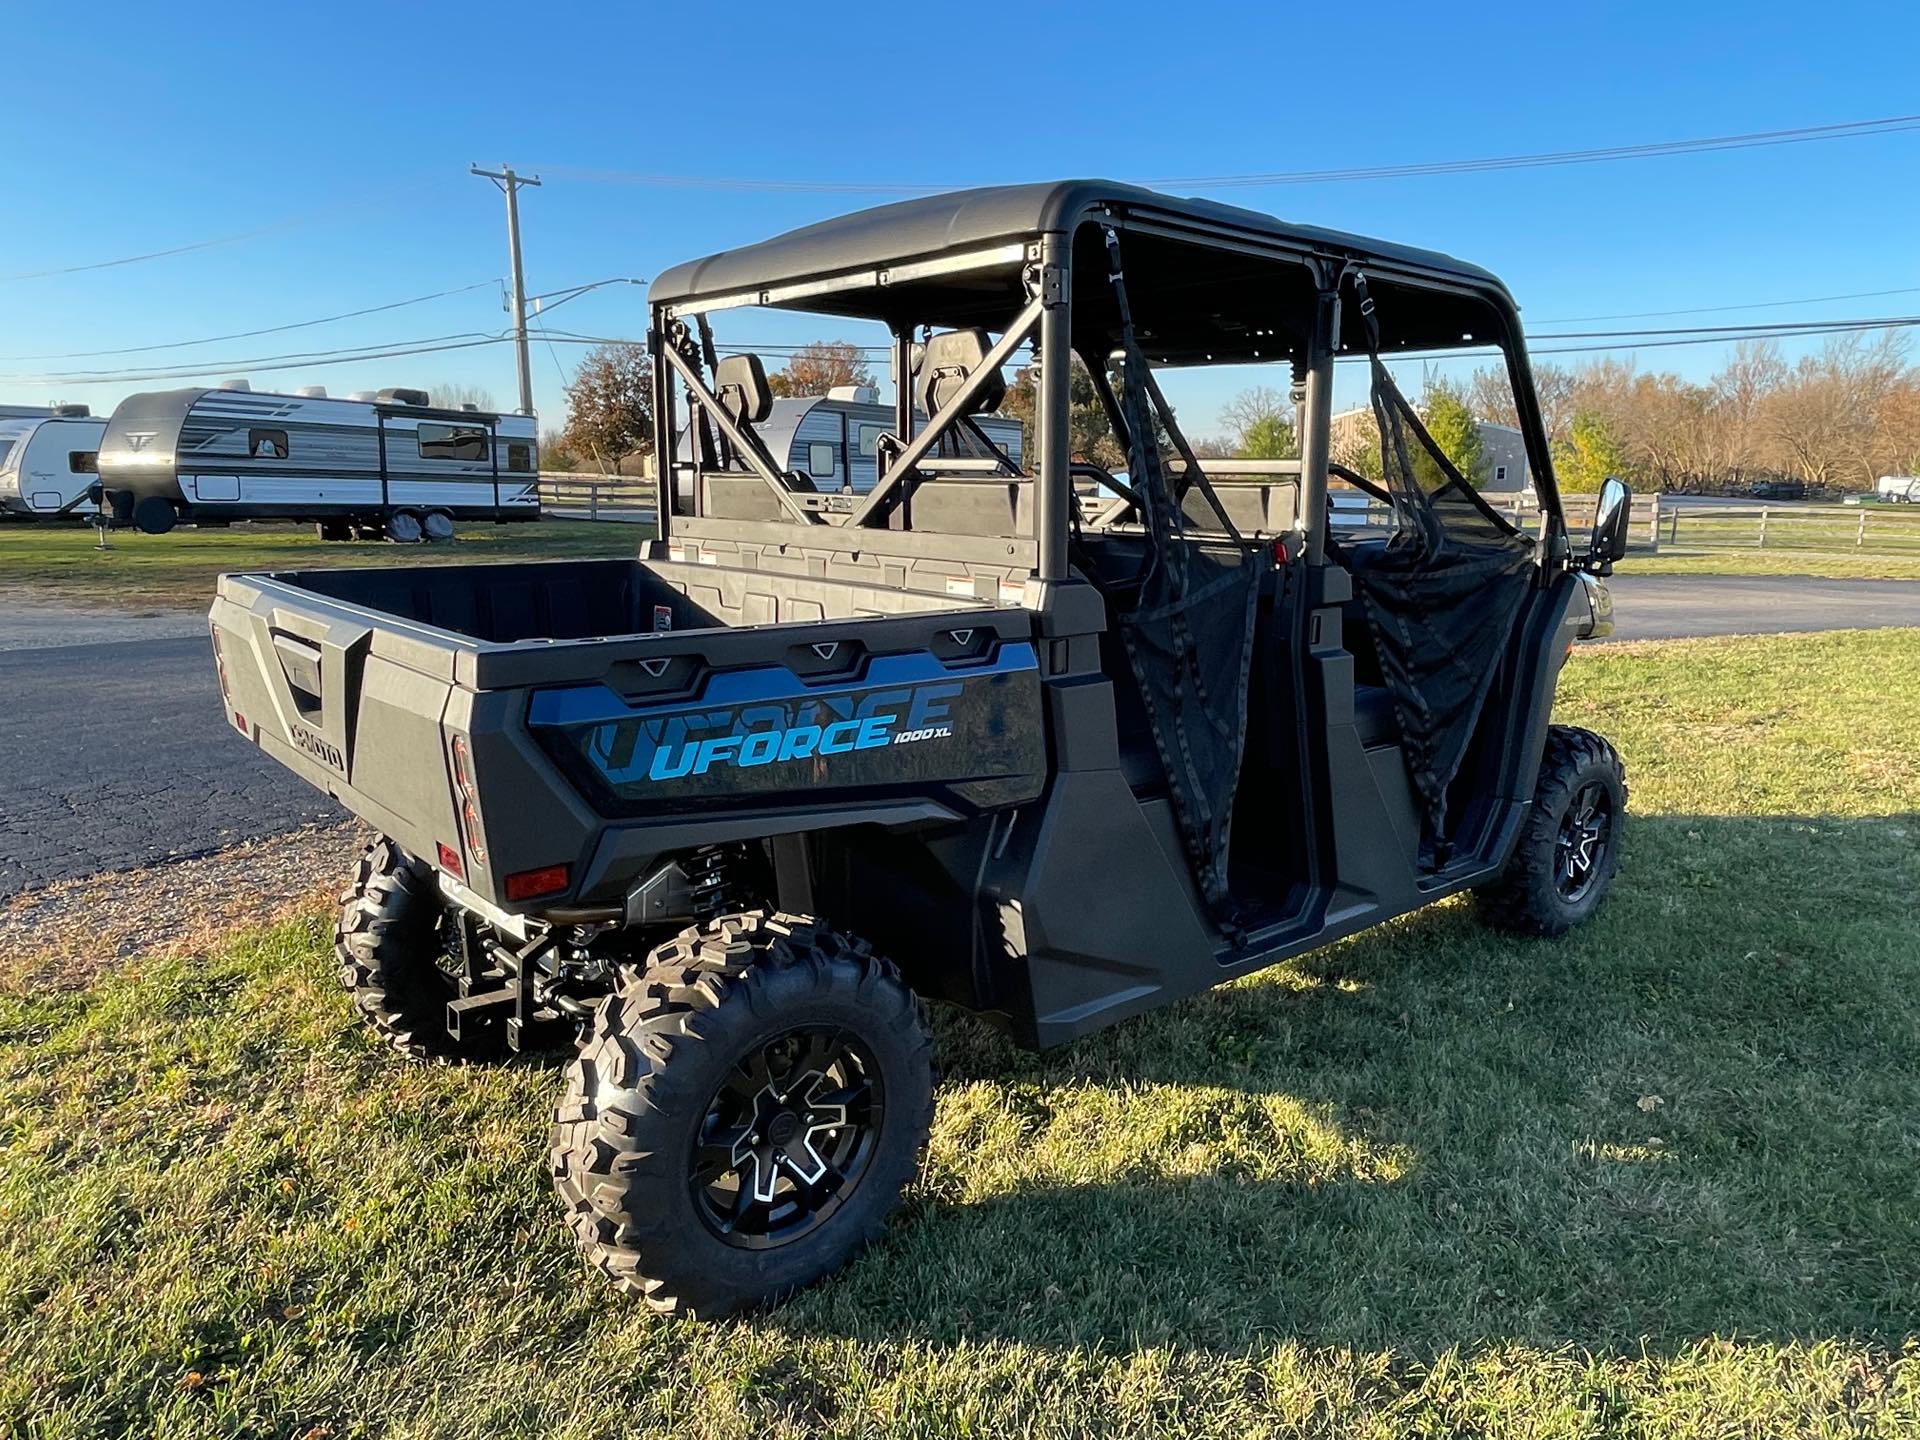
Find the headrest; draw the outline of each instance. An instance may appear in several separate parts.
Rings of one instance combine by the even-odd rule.
[[[916,375],[916,398],[930,417],[959,391],[970,375],[983,366],[990,349],[986,331],[976,328],[939,333],[928,337]],[[1005,396],[1005,381],[1002,373],[996,369],[963,413],[971,415],[988,412],[997,408]]]
[[[718,362],[715,369],[715,394],[722,406],[736,423],[751,425],[765,419],[771,411],[773,395],[760,358],[756,354],[746,353],[726,357]]]

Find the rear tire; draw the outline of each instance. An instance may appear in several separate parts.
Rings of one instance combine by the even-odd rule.
[[[161,535],[170,532],[177,524],[179,517],[172,503],[161,496],[151,495],[140,498],[133,506],[131,516],[133,523],[140,532],[152,535]]]
[[[618,1288],[663,1313],[710,1319],[776,1300],[837,1270],[876,1236],[917,1169],[932,1115],[932,1044],[923,1007],[895,968],[859,940],[834,933],[801,916],[753,912],[695,927],[654,951],[648,967],[600,1003],[568,1073],[566,1094],[556,1109],[552,1153],[555,1183],[583,1253]]]
[[[439,896],[430,873],[392,841],[382,837],[367,848],[358,865],[353,884],[344,895],[334,937],[341,982],[363,1020],[391,1047],[413,1061],[438,1064],[495,1060],[506,1053],[505,1036],[496,1028],[459,1042],[446,1029],[446,1005],[459,995],[458,979],[440,963],[448,953],[456,919]]]
[[[420,517],[412,511],[395,511],[386,518],[385,533],[388,539],[395,543],[406,544],[419,543],[424,533]]]
[[[1609,742],[1592,731],[1568,726],[1550,727],[1534,796],[1513,853],[1497,881],[1475,892],[1483,916],[1497,928],[1545,937],[1562,934],[1589,917],[1607,894],[1617,868],[1622,819],[1628,798],[1623,763]]]
[[[455,534],[455,527],[453,517],[445,510],[431,510],[425,513],[422,523],[425,539],[432,543],[441,543],[453,541]]]

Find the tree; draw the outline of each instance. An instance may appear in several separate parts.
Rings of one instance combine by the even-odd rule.
[[[579,458],[563,431],[550,428],[541,432],[539,439],[539,467],[545,471],[572,472],[580,467]]]
[[[1569,439],[1556,448],[1556,478],[1562,493],[1597,493],[1608,476],[1626,478],[1630,471],[1626,449],[1610,423],[1596,412],[1582,411],[1572,418]]]
[[[1286,459],[1293,454],[1293,406],[1287,394],[1269,386],[1256,386],[1241,391],[1221,409],[1220,416],[1238,458]]]
[[[1255,421],[1242,431],[1234,452],[1235,458],[1264,460],[1293,458],[1298,453],[1295,429],[1289,418],[1276,414],[1265,416]]]
[[[650,453],[653,447],[652,362],[643,345],[632,342],[609,342],[596,347],[583,359],[566,390],[569,412],[564,441],[577,454],[588,459],[604,473],[615,473],[621,460],[634,453]]]
[[[1123,470],[1127,463],[1094,387],[1091,375],[1077,357],[1073,360],[1069,378],[1070,414],[1069,418],[1070,452],[1072,460],[1094,463],[1110,471]],[[1021,420],[1023,455],[1036,456],[1035,423],[1037,366],[1026,366],[1018,372],[1001,405],[1000,413]]]
[[[468,404],[481,411],[499,413],[492,393],[486,387],[448,382],[437,382],[424,387],[432,398],[432,403],[440,407],[456,409]]]
[[[1477,423],[1462,390],[1449,382],[1436,381],[1428,385],[1424,399],[1422,419],[1437,447],[1469,482],[1479,480],[1485,468],[1484,455]],[[1435,490],[1445,483],[1445,478],[1422,447],[1410,438],[1409,448],[1416,479],[1424,490]]]
[[[776,396],[822,396],[839,386],[872,386],[876,383],[872,372],[865,364],[861,348],[850,341],[815,341],[804,346],[791,357],[784,368],[769,375],[769,386]]]

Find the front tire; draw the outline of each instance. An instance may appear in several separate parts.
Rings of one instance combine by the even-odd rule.
[[[361,1017],[384,1042],[410,1060],[432,1064],[498,1060],[505,1052],[504,1036],[495,1028],[459,1041],[448,1032],[446,1005],[459,995],[458,980],[449,968],[458,918],[439,896],[430,872],[384,837],[370,845],[359,862],[353,883],[344,895],[334,936],[341,981]]]
[[[1624,766],[1610,743],[1596,733],[1573,726],[1550,727],[1535,793],[1514,850],[1498,880],[1475,892],[1484,917],[1499,928],[1546,937],[1562,934],[1588,918],[1606,896],[1617,868],[1621,827],[1628,797]]]
[[[415,544],[422,540],[424,532],[420,516],[413,511],[393,511],[385,520],[385,534],[390,541],[401,544]]]
[[[180,517],[173,504],[165,498],[157,495],[150,495],[141,498],[133,505],[131,513],[132,522],[141,533],[152,535],[163,535],[174,529]]]
[[[618,1288],[662,1312],[708,1320],[776,1300],[837,1270],[876,1236],[916,1170],[932,1122],[932,1043],[923,1007],[895,969],[861,942],[794,915],[754,912],[695,927],[654,951],[647,968],[599,1003],[555,1112],[552,1159],[555,1182],[584,1255]]]
[[[442,543],[451,542],[455,536],[455,523],[449,511],[435,509],[427,511],[422,518],[423,534],[428,543]]]

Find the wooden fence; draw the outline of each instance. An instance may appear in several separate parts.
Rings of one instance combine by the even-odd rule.
[[[1629,530],[1631,548],[1642,553],[1665,547],[1692,549],[1789,549],[1920,556],[1920,505],[1677,505],[1653,494],[1634,497]],[[557,518],[651,524],[655,518],[654,482],[635,477],[543,472],[539,480],[543,512]],[[1564,499],[1569,529],[1578,547],[1592,524],[1595,496],[1571,495]],[[1524,528],[1537,530],[1538,512],[1530,501],[1495,499],[1495,507]],[[1385,521],[1385,509],[1374,503],[1368,506],[1369,522]]]

